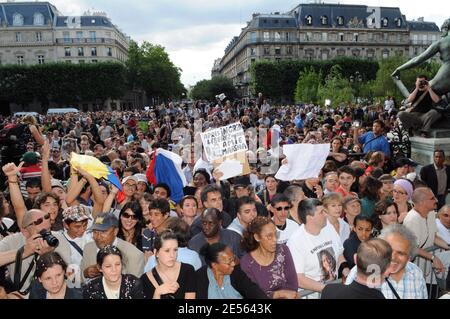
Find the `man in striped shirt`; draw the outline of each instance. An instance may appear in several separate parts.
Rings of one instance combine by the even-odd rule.
[[[414,251],[417,247],[416,238],[412,232],[404,226],[399,224],[393,224],[382,230],[380,237],[385,240],[391,245],[393,252],[392,251],[391,274],[382,285],[381,290],[386,299],[427,299],[428,295],[423,273],[420,268],[410,261],[411,257],[414,256]],[[346,284],[350,284],[356,277],[356,266],[351,271],[347,279]]]

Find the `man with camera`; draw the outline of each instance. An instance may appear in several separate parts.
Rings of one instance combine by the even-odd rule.
[[[421,128],[421,137],[429,137],[429,131],[432,125],[441,118],[441,114],[436,110],[431,108],[433,105],[438,103],[441,101],[441,97],[435,93],[429,84],[428,79],[425,75],[419,75],[416,79],[416,86],[414,91],[410,95],[406,101],[412,105],[407,110],[399,112],[398,116],[403,125],[404,128],[409,130]]]
[[[59,239],[62,239],[60,234],[50,232],[50,215],[39,209],[33,209],[26,212],[23,218],[22,223],[21,232],[10,235],[0,241],[0,266],[7,265],[10,278],[13,282],[15,289],[26,295],[34,274],[36,260],[39,256],[51,251],[59,253],[66,263],[70,263],[70,248],[66,242]]]

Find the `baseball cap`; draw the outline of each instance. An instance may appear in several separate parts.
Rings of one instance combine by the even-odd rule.
[[[52,189],[54,187],[58,187],[63,189],[64,191],[65,189],[65,188],[61,182],[61,181],[52,178],[51,181],[51,185]]]
[[[389,174],[384,174],[382,175],[377,179],[382,182],[389,181],[393,182],[395,181],[394,177]]]
[[[234,187],[246,187],[250,185],[251,185],[250,179],[248,175],[244,176],[239,176],[235,178],[234,179],[233,183]]]
[[[137,185],[138,181],[138,178],[136,176],[132,175],[133,176],[129,176],[125,177],[122,181],[122,184],[125,184],[130,180],[134,181]]]
[[[139,182],[143,182],[147,184],[148,184],[147,178],[146,178],[145,174],[135,174],[132,176],[136,177],[138,183]]]
[[[81,205],[76,205],[78,206],[72,206],[67,208],[63,210],[63,221],[65,221],[70,220],[74,222],[78,222],[86,220],[90,218],[87,211],[85,207]]]
[[[400,167],[407,165],[412,166],[418,166],[418,163],[409,158],[398,158],[396,162],[396,166],[397,168]]]
[[[38,160],[38,156],[36,152],[26,152],[22,157],[21,161],[23,161],[28,164],[37,164]]]
[[[98,214],[94,220],[93,224],[90,229],[91,230],[105,231],[110,228],[113,227],[118,227],[118,220],[116,216],[112,213],[105,213],[103,214]]]

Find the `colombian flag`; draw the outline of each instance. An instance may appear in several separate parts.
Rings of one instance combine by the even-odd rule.
[[[119,178],[116,173],[111,167],[106,165],[96,158],[92,156],[85,155],[81,155],[71,152],[71,158],[70,163],[73,168],[81,168],[89,173],[97,179],[101,179],[102,178],[108,181],[118,188],[122,192],[122,187]]]
[[[146,175],[148,182],[153,185],[160,183],[164,183],[168,185],[171,191],[171,199],[177,203],[184,197],[183,188],[188,184],[182,170],[182,159],[178,154],[159,148],[153,153],[153,157],[147,170]]]

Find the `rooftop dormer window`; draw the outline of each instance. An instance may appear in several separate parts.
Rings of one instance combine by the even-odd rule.
[[[343,16],[338,16],[337,19],[337,24],[340,26],[344,25],[344,21],[345,21]]]
[[[45,21],[44,17],[42,13],[35,13],[33,17],[33,24],[36,25],[44,25]]]
[[[22,15],[18,13],[15,13],[13,16],[13,26],[22,26],[24,23],[24,19]]]
[[[401,26],[402,28],[402,19],[400,18],[396,18],[395,21],[396,26],[400,28]]]
[[[313,21],[313,19],[311,15],[308,15],[305,19],[307,25],[312,25]]]
[[[387,19],[386,17],[382,19],[382,26],[384,27],[388,27],[388,21],[389,23],[388,17]]]
[[[325,14],[324,16],[321,16],[321,24],[324,25],[328,25],[328,18]]]

